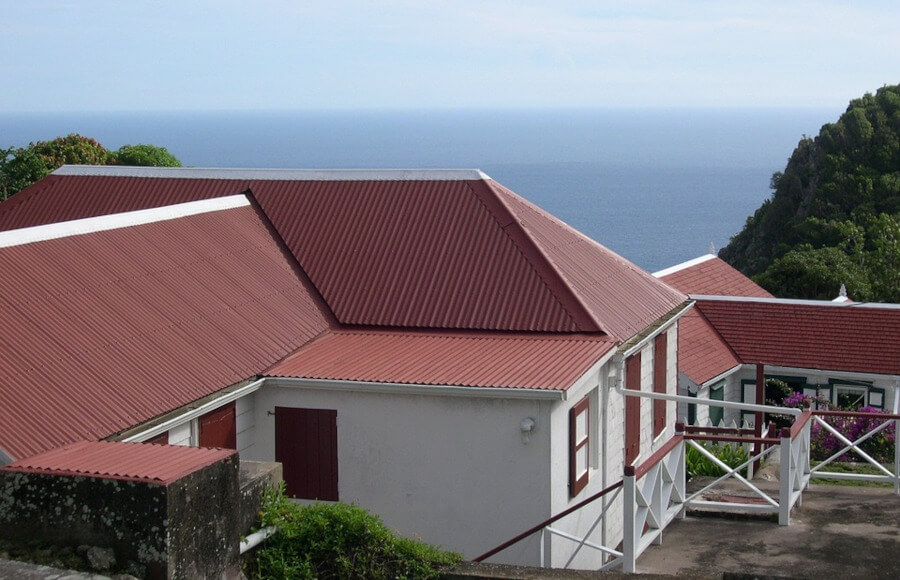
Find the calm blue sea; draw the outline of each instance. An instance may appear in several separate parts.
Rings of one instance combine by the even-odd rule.
[[[720,249],[769,194],[769,177],[782,168],[801,136],[817,134],[821,125],[838,117],[839,111],[816,109],[790,110],[614,110],[560,111],[470,111],[115,113],[0,114],[0,149],[75,132],[95,138],[112,150],[126,144],[149,143],[166,147],[186,165],[209,167],[357,168],[476,168],[651,272],[707,252],[710,243]]]

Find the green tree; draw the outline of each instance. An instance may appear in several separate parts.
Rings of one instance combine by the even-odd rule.
[[[46,141],[32,142],[27,147],[0,149],[0,200],[4,200],[46,176],[64,164],[89,165],[127,164],[131,165],[175,167],[181,165],[180,161],[164,148],[151,145],[127,145],[114,152],[110,152],[94,139],[75,134]]]
[[[845,285],[849,296],[855,301],[870,300],[872,292],[866,271],[856,263],[841,249],[833,247],[814,248],[808,244],[804,244],[780,257],[762,274],[753,278],[756,282],[765,288],[778,288],[780,297],[830,300],[838,296],[841,284]]]
[[[892,226],[900,216],[900,85],[882,87],[877,92],[852,101],[837,122],[824,125],[815,139],[803,136],[783,171],[773,174],[770,185],[774,193],[747,221],[744,227],[720,253],[720,257],[757,280],[774,295],[807,298],[824,297],[832,291],[835,276],[843,276],[847,285],[851,299],[898,301],[897,259]],[[838,268],[840,272],[827,274],[821,269],[826,266]],[[792,279],[787,272],[792,272],[800,278]]]
[[[0,151],[0,195],[5,199],[38,180],[46,176],[59,167],[64,164],[105,165],[113,159],[112,155],[96,140],[75,134],[71,134],[65,137],[59,137],[52,140],[33,143],[24,148],[11,148]]]
[[[121,165],[138,166],[169,167],[182,167],[181,162],[165,148],[146,144],[139,144],[135,145],[125,145],[113,153],[117,163]]]

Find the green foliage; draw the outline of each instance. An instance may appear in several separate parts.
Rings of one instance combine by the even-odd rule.
[[[688,445],[685,450],[686,466],[688,477],[699,477],[703,476],[718,477],[725,473],[719,466],[692,446]],[[749,459],[748,453],[742,446],[727,444],[712,444],[704,443],[703,447],[731,468],[737,467]],[[742,470],[742,474],[746,475],[746,470]]]
[[[95,140],[75,134],[30,144],[25,148],[11,148],[0,151],[0,198],[5,199],[45,176],[64,164],[105,165],[113,159],[112,155]]]
[[[841,283],[846,284],[851,300],[896,301],[900,300],[900,180],[900,85],[893,85],[852,101],[838,122],[824,125],[815,139],[805,137],[799,142],[784,171],[773,174],[770,185],[774,193],[747,221],[744,227],[720,253],[721,257],[748,275],[757,276],[757,281],[778,296],[802,298],[835,298]]]
[[[121,165],[136,166],[167,167],[181,167],[181,162],[165,148],[146,144],[139,144],[135,145],[126,145],[117,150],[114,154],[117,163]]]
[[[115,152],[110,152],[94,139],[75,134],[47,141],[34,142],[23,148],[14,148],[0,149],[0,201],[4,200],[46,176],[64,164],[93,165],[124,164],[150,166],[178,166],[182,164],[164,148],[147,145],[127,145]]]
[[[423,543],[394,535],[377,517],[356,506],[340,503],[299,506],[285,497],[283,486],[272,490],[265,496],[261,519],[263,526],[276,526],[279,531],[256,549],[248,568],[253,578],[438,578],[442,567],[459,563],[461,556]]]

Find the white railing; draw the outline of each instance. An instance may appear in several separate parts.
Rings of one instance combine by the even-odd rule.
[[[623,553],[612,548],[588,540],[598,525],[602,524],[609,509],[622,490],[619,486],[609,497],[605,506],[585,534],[581,538],[548,525],[541,529],[540,542],[540,564],[542,568],[547,566],[544,548],[545,544],[545,533],[576,543],[576,547],[562,568],[568,568],[584,547],[602,552],[605,557],[612,558],[599,568],[600,572],[611,569],[621,565]]]
[[[823,479],[866,481],[889,483],[893,484],[895,494],[900,494],[900,434],[900,415],[853,412],[829,411],[812,411],[814,424],[832,434],[843,446],[829,457],[811,468],[811,476]],[[890,469],[867,453],[861,448],[861,444],[891,427],[894,426],[894,443],[893,464]],[[875,419],[878,423],[852,441],[824,419],[828,417],[838,417]],[[824,469],[841,457],[853,452],[866,463],[874,467],[878,473],[872,474],[831,472]]]
[[[622,565],[626,573],[634,573],[636,560],[649,545],[661,543],[663,530],[674,518],[683,516],[684,510],[686,473],[685,468],[685,442],[680,432],[639,467],[626,467],[624,481],[624,528]]]

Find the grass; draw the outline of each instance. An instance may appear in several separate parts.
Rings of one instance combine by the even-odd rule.
[[[874,466],[866,463],[857,463],[839,462],[835,461],[827,465],[825,469],[830,472],[839,473],[867,474],[874,475],[883,475],[883,473]],[[893,488],[893,483],[885,482],[827,479],[814,477],[809,481],[814,484],[833,485],[864,487],[889,488]],[[818,466],[818,462],[812,462],[812,467]],[[889,470],[891,466],[886,466]]]

